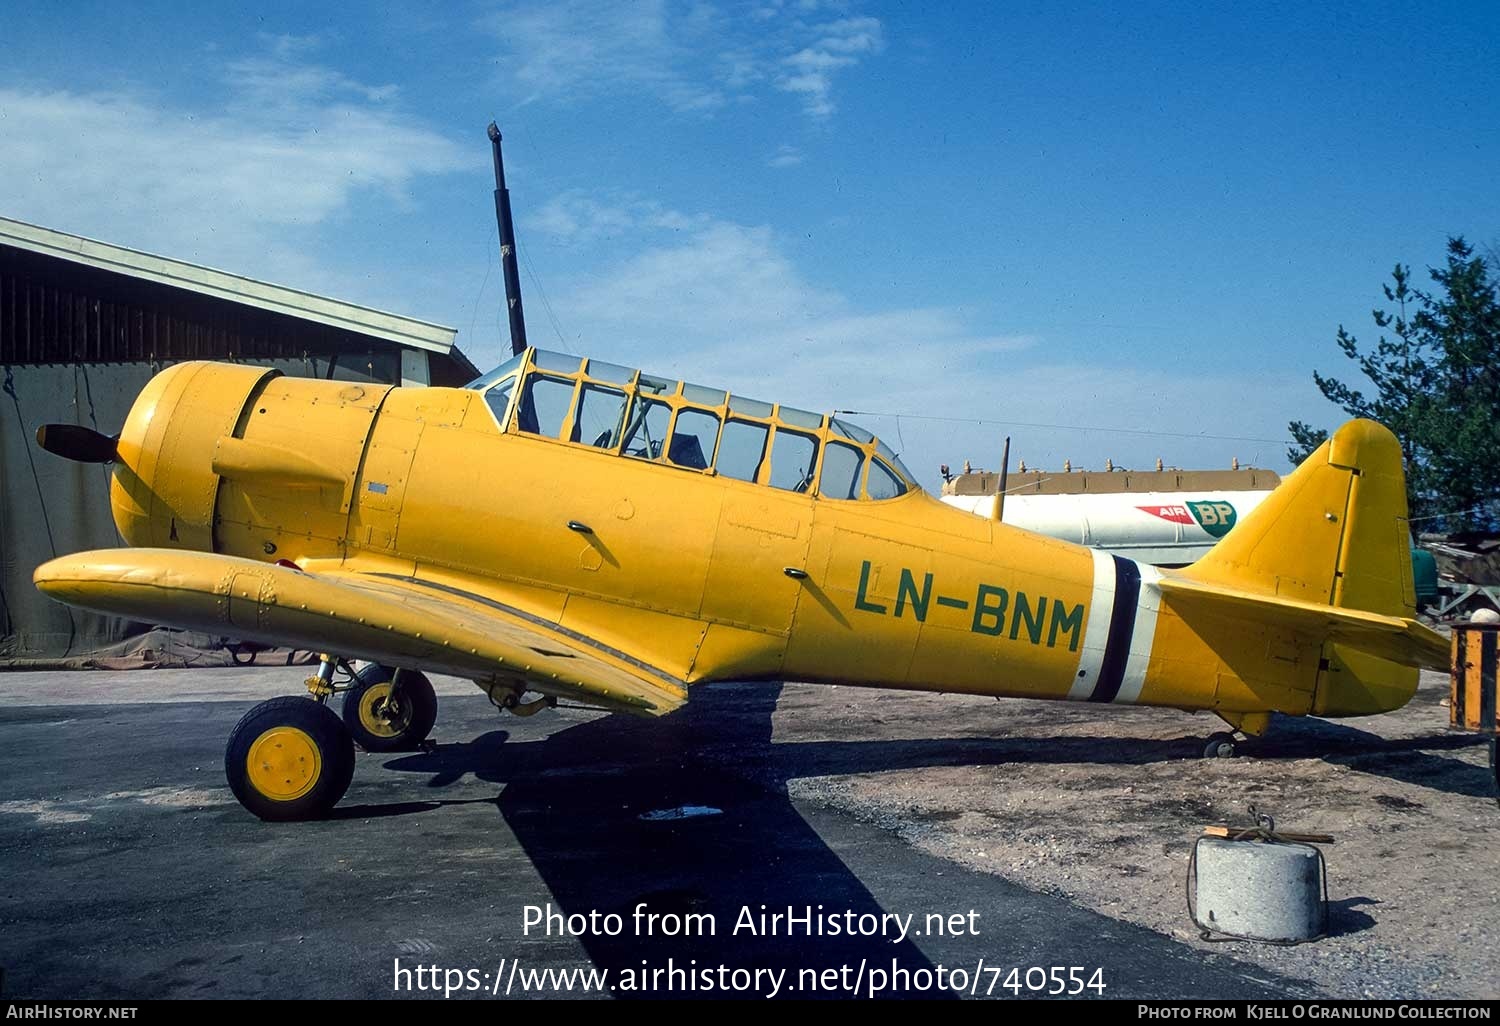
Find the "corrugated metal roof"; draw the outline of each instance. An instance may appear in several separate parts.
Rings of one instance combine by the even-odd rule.
[[[457,330],[157,255],[147,253],[6,218],[0,216],[0,243],[107,271],[129,275],[189,291],[384,339],[405,346],[448,355],[453,348]]]
[[[1040,470],[1013,470],[1007,475],[1006,494],[1059,495],[1102,494],[1120,494],[1193,490],[1246,491],[1271,490],[1280,483],[1279,474],[1263,469],[1127,471],[1122,468],[1111,471],[1066,470],[1055,472]],[[956,475],[942,485],[942,494],[948,496],[994,495],[998,490],[1000,473],[980,470]]]

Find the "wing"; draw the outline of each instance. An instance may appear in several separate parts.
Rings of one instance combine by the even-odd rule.
[[[306,570],[223,555],[167,549],[130,548],[85,552],[49,561],[38,568],[33,579],[41,591],[62,602],[114,615],[242,639],[437,671],[482,681],[492,679],[523,681],[536,690],[640,714],[661,715],[686,702],[686,686],[679,680],[587,638],[476,593],[443,588],[398,575],[362,573],[340,568]]]
[[[1450,643],[1442,636],[1416,620],[1265,595],[1196,582],[1179,577],[1164,577],[1159,583],[1162,592],[1175,603],[1228,615],[1247,615],[1344,644],[1398,664],[1442,670],[1450,666]]]

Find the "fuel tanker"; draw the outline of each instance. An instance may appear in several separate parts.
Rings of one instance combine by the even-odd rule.
[[[970,472],[950,477],[943,486],[941,499],[950,505],[1039,534],[1116,553],[1143,562],[1166,567],[1184,566],[1198,560],[1276,487],[1280,477],[1272,471],[1250,468],[1229,470],[1058,471],[1023,470],[1006,474],[1002,504],[1000,473]]]

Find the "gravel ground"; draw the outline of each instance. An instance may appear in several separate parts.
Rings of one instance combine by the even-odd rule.
[[[869,773],[848,757],[830,757],[828,770],[789,781],[791,793],[888,829],[921,849],[1207,948],[1185,913],[1185,879],[1191,845],[1205,825],[1250,823],[1252,808],[1273,815],[1280,830],[1334,834],[1337,842],[1323,846],[1329,864],[1330,937],[1293,948],[1244,942],[1212,943],[1214,949],[1317,984],[1333,997],[1495,998],[1500,970],[1497,936],[1500,818],[1485,742],[1447,729],[1447,676],[1425,673],[1416,700],[1396,713],[1347,721],[1280,718],[1269,736],[1233,759],[1201,759],[1202,741],[1221,721],[1172,711],[909,694],[794,685],[784,688],[775,720],[778,745],[870,740],[879,770]]]
[[[1329,996],[1496,998],[1500,959],[1496,949],[1500,823],[1486,745],[1474,736],[1447,731],[1446,677],[1428,673],[1414,702],[1397,713],[1348,721],[1278,719],[1269,737],[1233,760],[1201,760],[1203,737],[1221,727],[1218,719],[1169,711],[790,685],[766,700],[775,734],[767,748],[708,744],[699,757],[736,775],[764,777],[768,788],[878,826],[920,850],[1170,936],[1210,953],[1258,964],[1285,978],[1309,981]],[[1249,823],[1251,806],[1273,815],[1282,830],[1334,834],[1328,855],[1332,936],[1292,949],[1249,943],[1203,943],[1186,917],[1184,885],[1191,844],[1206,824]],[[26,703],[59,708],[97,705],[104,686],[112,703],[246,700],[294,692],[306,668],[249,671],[11,674],[2,679],[30,695]],[[68,823],[69,809],[18,793],[0,794],[0,811]],[[185,798],[165,787],[106,794],[148,806],[176,806]],[[439,679],[440,694],[474,696],[472,685]],[[733,707],[714,715],[750,715]]]

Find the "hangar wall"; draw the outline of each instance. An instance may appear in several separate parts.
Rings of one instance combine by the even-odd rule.
[[[0,218],[0,562],[0,668],[102,662],[118,665],[159,661],[164,645],[179,653],[179,661],[206,657],[216,639],[188,636],[139,642],[151,626],[70,609],[45,598],[30,583],[34,567],[58,554],[121,545],[108,506],[108,468],[72,463],[40,450],[34,442],[37,427],[46,423],[77,423],[111,435],[119,429],[140,389],[162,368],[183,360],[214,359],[274,367],[289,375],[350,380],[459,386],[478,375],[473,365],[453,346],[454,330]]]
[[[45,598],[30,582],[34,567],[58,554],[122,545],[109,511],[109,468],[75,463],[47,454],[35,445],[35,428],[49,422],[78,423],[112,434],[122,424],[137,393],[161,366],[144,362],[104,364],[5,365],[0,403],[0,662],[33,663],[123,656],[128,639],[142,635],[149,626],[73,609]],[[293,374],[310,376],[327,368],[299,359],[254,361]],[[207,639],[189,642],[195,648]]]

